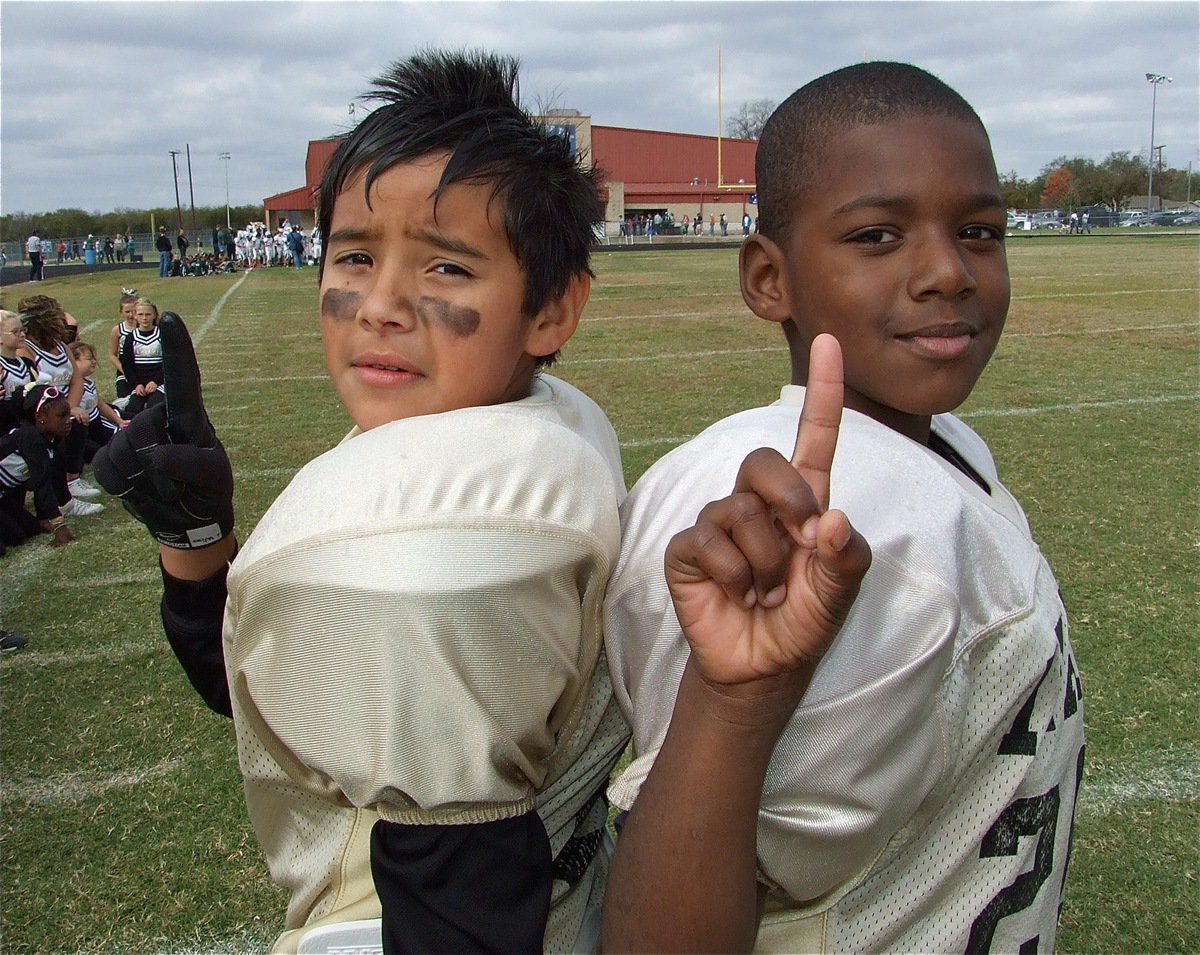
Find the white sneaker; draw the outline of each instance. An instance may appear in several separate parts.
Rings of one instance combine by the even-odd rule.
[[[72,496],[72,499],[60,508],[61,514],[65,517],[80,517],[95,514],[100,512],[104,509],[104,505],[97,503],[81,500]]]
[[[100,489],[92,485],[83,478],[80,477],[68,483],[68,489],[73,498],[91,499],[100,497],[102,493]]]

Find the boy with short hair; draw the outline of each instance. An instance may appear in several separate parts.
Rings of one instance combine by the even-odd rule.
[[[644,475],[622,506],[623,546],[606,601],[606,641],[617,697],[633,726],[636,758],[609,790],[614,803],[629,811],[618,842],[605,910],[606,951],[1051,951],[1063,892],[1083,749],[1081,688],[1058,586],[981,439],[949,412],[967,397],[997,344],[1009,303],[1004,206],[986,131],[970,105],[942,82],[911,65],[868,62],[835,72],[802,87],[777,109],[759,140],[756,167],[762,231],[745,239],[739,258],[743,296],[754,314],[782,325],[792,356],[792,381],[776,404],[729,417],[665,457]]]
[[[234,716],[249,811],[275,879],[292,893],[281,951],[342,924],[381,917],[386,951],[560,951],[594,946],[606,873],[604,788],[629,734],[612,698],[600,624],[603,590],[620,545],[617,507],[624,491],[616,436],[601,409],[573,387],[541,373],[574,331],[590,290],[589,249],[601,209],[593,172],[582,169],[565,140],[532,121],[516,103],[517,62],[497,56],[427,52],[397,63],[375,85],[380,106],[343,139],[324,174],[319,202],[321,326],[330,378],[356,427],[346,440],[299,471],[224,572],[235,551],[230,466],[204,414],[191,344],[176,316],[162,322],[168,396],[166,412],[146,411],[98,458],[97,472],[163,543],[164,626],[191,680],[214,708]],[[362,944],[348,933],[337,944]]]

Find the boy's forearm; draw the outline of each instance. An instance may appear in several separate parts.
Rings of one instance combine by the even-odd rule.
[[[164,546],[160,546],[160,557],[163,569],[174,578],[185,581],[201,581],[210,577],[231,560],[236,552],[237,543],[235,535],[231,533],[214,544],[205,547],[186,550]]]
[[[788,688],[783,706],[771,704],[772,714],[760,721],[754,718],[754,704],[748,705],[741,720],[719,711],[691,662],[684,672],[666,739],[619,836],[605,901],[602,946],[607,951],[749,951],[755,940],[759,915],[756,873],[756,829],[761,790],[770,758],[793,703],[803,695]]]

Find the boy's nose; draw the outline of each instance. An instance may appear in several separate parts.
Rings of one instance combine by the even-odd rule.
[[[379,331],[390,329],[399,330],[408,330],[415,326],[416,320],[412,292],[407,283],[396,279],[388,280],[384,275],[368,289],[364,291],[358,307],[357,320]]]
[[[957,239],[953,237],[928,238],[919,244],[915,252],[916,259],[909,281],[909,293],[913,298],[924,299],[936,297],[947,298],[962,298],[975,293],[977,284]]]

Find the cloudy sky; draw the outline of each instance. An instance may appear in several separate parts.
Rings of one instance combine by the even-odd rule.
[[[589,113],[597,124],[715,135],[717,122],[717,50],[721,50],[725,115],[743,102],[764,97],[776,102],[823,72],[868,58],[914,62],[944,78],[975,106],[991,133],[999,169],[1031,178],[1057,155],[1082,156],[1100,161],[1112,151],[1149,152],[1153,89],[1145,73],[1169,74],[1174,82],[1158,87],[1155,134],[1168,166],[1199,168],[1200,4],[1193,2],[646,2],[286,2],[4,2],[0,14],[0,210],[35,212],[71,207],[102,211],[174,204],[170,150],[178,149],[182,202],[189,204],[185,148],[190,148],[192,185],[198,206],[224,203],[226,165],[217,156],[227,150],[230,200],[239,205],[303,185],[306,142],[345,130],[351,104],[368,79],[393,59],[424,46],[482,46],[521,57],[523,95],[529,105],[550,103]]]

